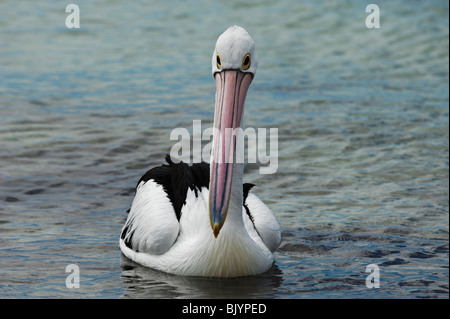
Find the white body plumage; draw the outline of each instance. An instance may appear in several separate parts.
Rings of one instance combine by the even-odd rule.
[[[246,205],[250,211],[259,212],[252,215],[255,225],[251,221],[245,210],[244,206],[240,205],[240,216],[229,216],[218,237],[214,238],[210,225],[208,215],[208,189],[202,188],[197,197],[194,191],[189,189],[187,193],[186,202],[182,209],[180,221],[176,219],[170,200],[166,197],[162,186],[151,180],[139,186],[128,217],[136,228],[135,232],[129,231],[136,243],[137,251],[128,247],[125,243],[126,238],[120,240],[120,248],[126,257],[144,266],[178,275],[216,277],[231,277],[253,275],[265,272],[271,267],[274,261],[273,251],[278,247],[280,240],[280,233],[279,226],[270,210],[256,195],[249,193],[246,199]],[[259,224],[261,228],[257,231],[254,226]],[[266,243],[261,238],[265,238]]]

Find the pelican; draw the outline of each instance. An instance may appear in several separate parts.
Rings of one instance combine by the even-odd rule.
[[[250,191],[254,185],[247,183],[243,184],[243,176],[244,164],[235,159],[243,155],[243,147],[237,147],[235,138],[229,131],[242,127],[244,104],[248,89],[256,72],[258,62],[254,42],[245,29],[235,26],[227,29],[217,40],[212,59],[212,73],[216,83],[214,126],[210,165],[204,162],[191,165],[182,162],[175,164],[170,157],[166,156],[167,163],[150,170],[142,176],[137,185],[134,199],[120,237],[120,249],[125,256],[138,264],[172,274],[184,276],[221,277],[236,277],[260,274],[270,269],[274,262],[274,252],[279,246],[281,237],[279,224],[270,209],[254,194]]]

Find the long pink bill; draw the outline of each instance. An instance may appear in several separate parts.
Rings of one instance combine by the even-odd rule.
[[[253,77],[251,73],[246,73],[236,70],[225,70],[215,74],[216,86],[216,98],[213,142],[210,167],[209,210],[211,227],[216,238],[225,221],[227,215],[230,198],[233,172],[233,163],[236,157],[236,136],[233,132],[240,127],[246,95]]]

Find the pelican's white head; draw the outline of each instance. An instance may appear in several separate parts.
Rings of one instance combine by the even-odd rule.
[[[221,34],[217,40],[214,52],[212,58],[212,73],[214,77],[216,73],[226,70],[238,70],[245,73],[250,73],[254,76],[256,73],[258,62],[254,42],[246,30],[238,26],[233,26],[228,28],[225,32]]]
[[[234,166],[234,162],[236,158],[236,129],[241,128],[243,112],[247,91],[255,75],[258,63],[254,43],[247,31],[240,27],[234,26],[227,29],[217,40],[212,60],[212,73],[216,82],[216,95],[213,142],[212,146],[210,167],[209,206],[210,223],[216,238],[226,219],[230,200]],[[237,169],[234,177],[242,179],[242,173]]]

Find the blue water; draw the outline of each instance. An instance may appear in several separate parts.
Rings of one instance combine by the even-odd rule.
[[[379,30],[365,27],[367,3],[359,1],[265,1],[181,2],[174,6],[165,1],[132,1],[80,1],[81,29],[66,29],[65,4],[57,1],[1,1],[0,6],[0,297],[5,298],[208,298],[212,297],[271,298],[448,298],[449,287],[448,258],[449,236],[449,9],[447,1],[377,1],[381,12]],[[246,98],[245,127],[278,128],[278,173],[261,176],[258,164],[247,164],[244,180],[258,185],[253,189],[275,213],[282,227],[282,240],[273,269],[264,275],[231,280],[176,277],[135,265],[120,254],[117,241],[134,194],[132,189],[145,170],[160,164],[175,142],[168,139],[173,128],[184,127],[192,131],[192,120],[201,120],[203,130],[212,124],[215,85],[211,75],[211,56],[217,36],[233,23],[245,27],[256,43],[260,66]],[[65,268],[72,263],[80,268],[80,288],[67,289]],[[367,289],[365,268],[376,263],[380,270],[380,288]]]

